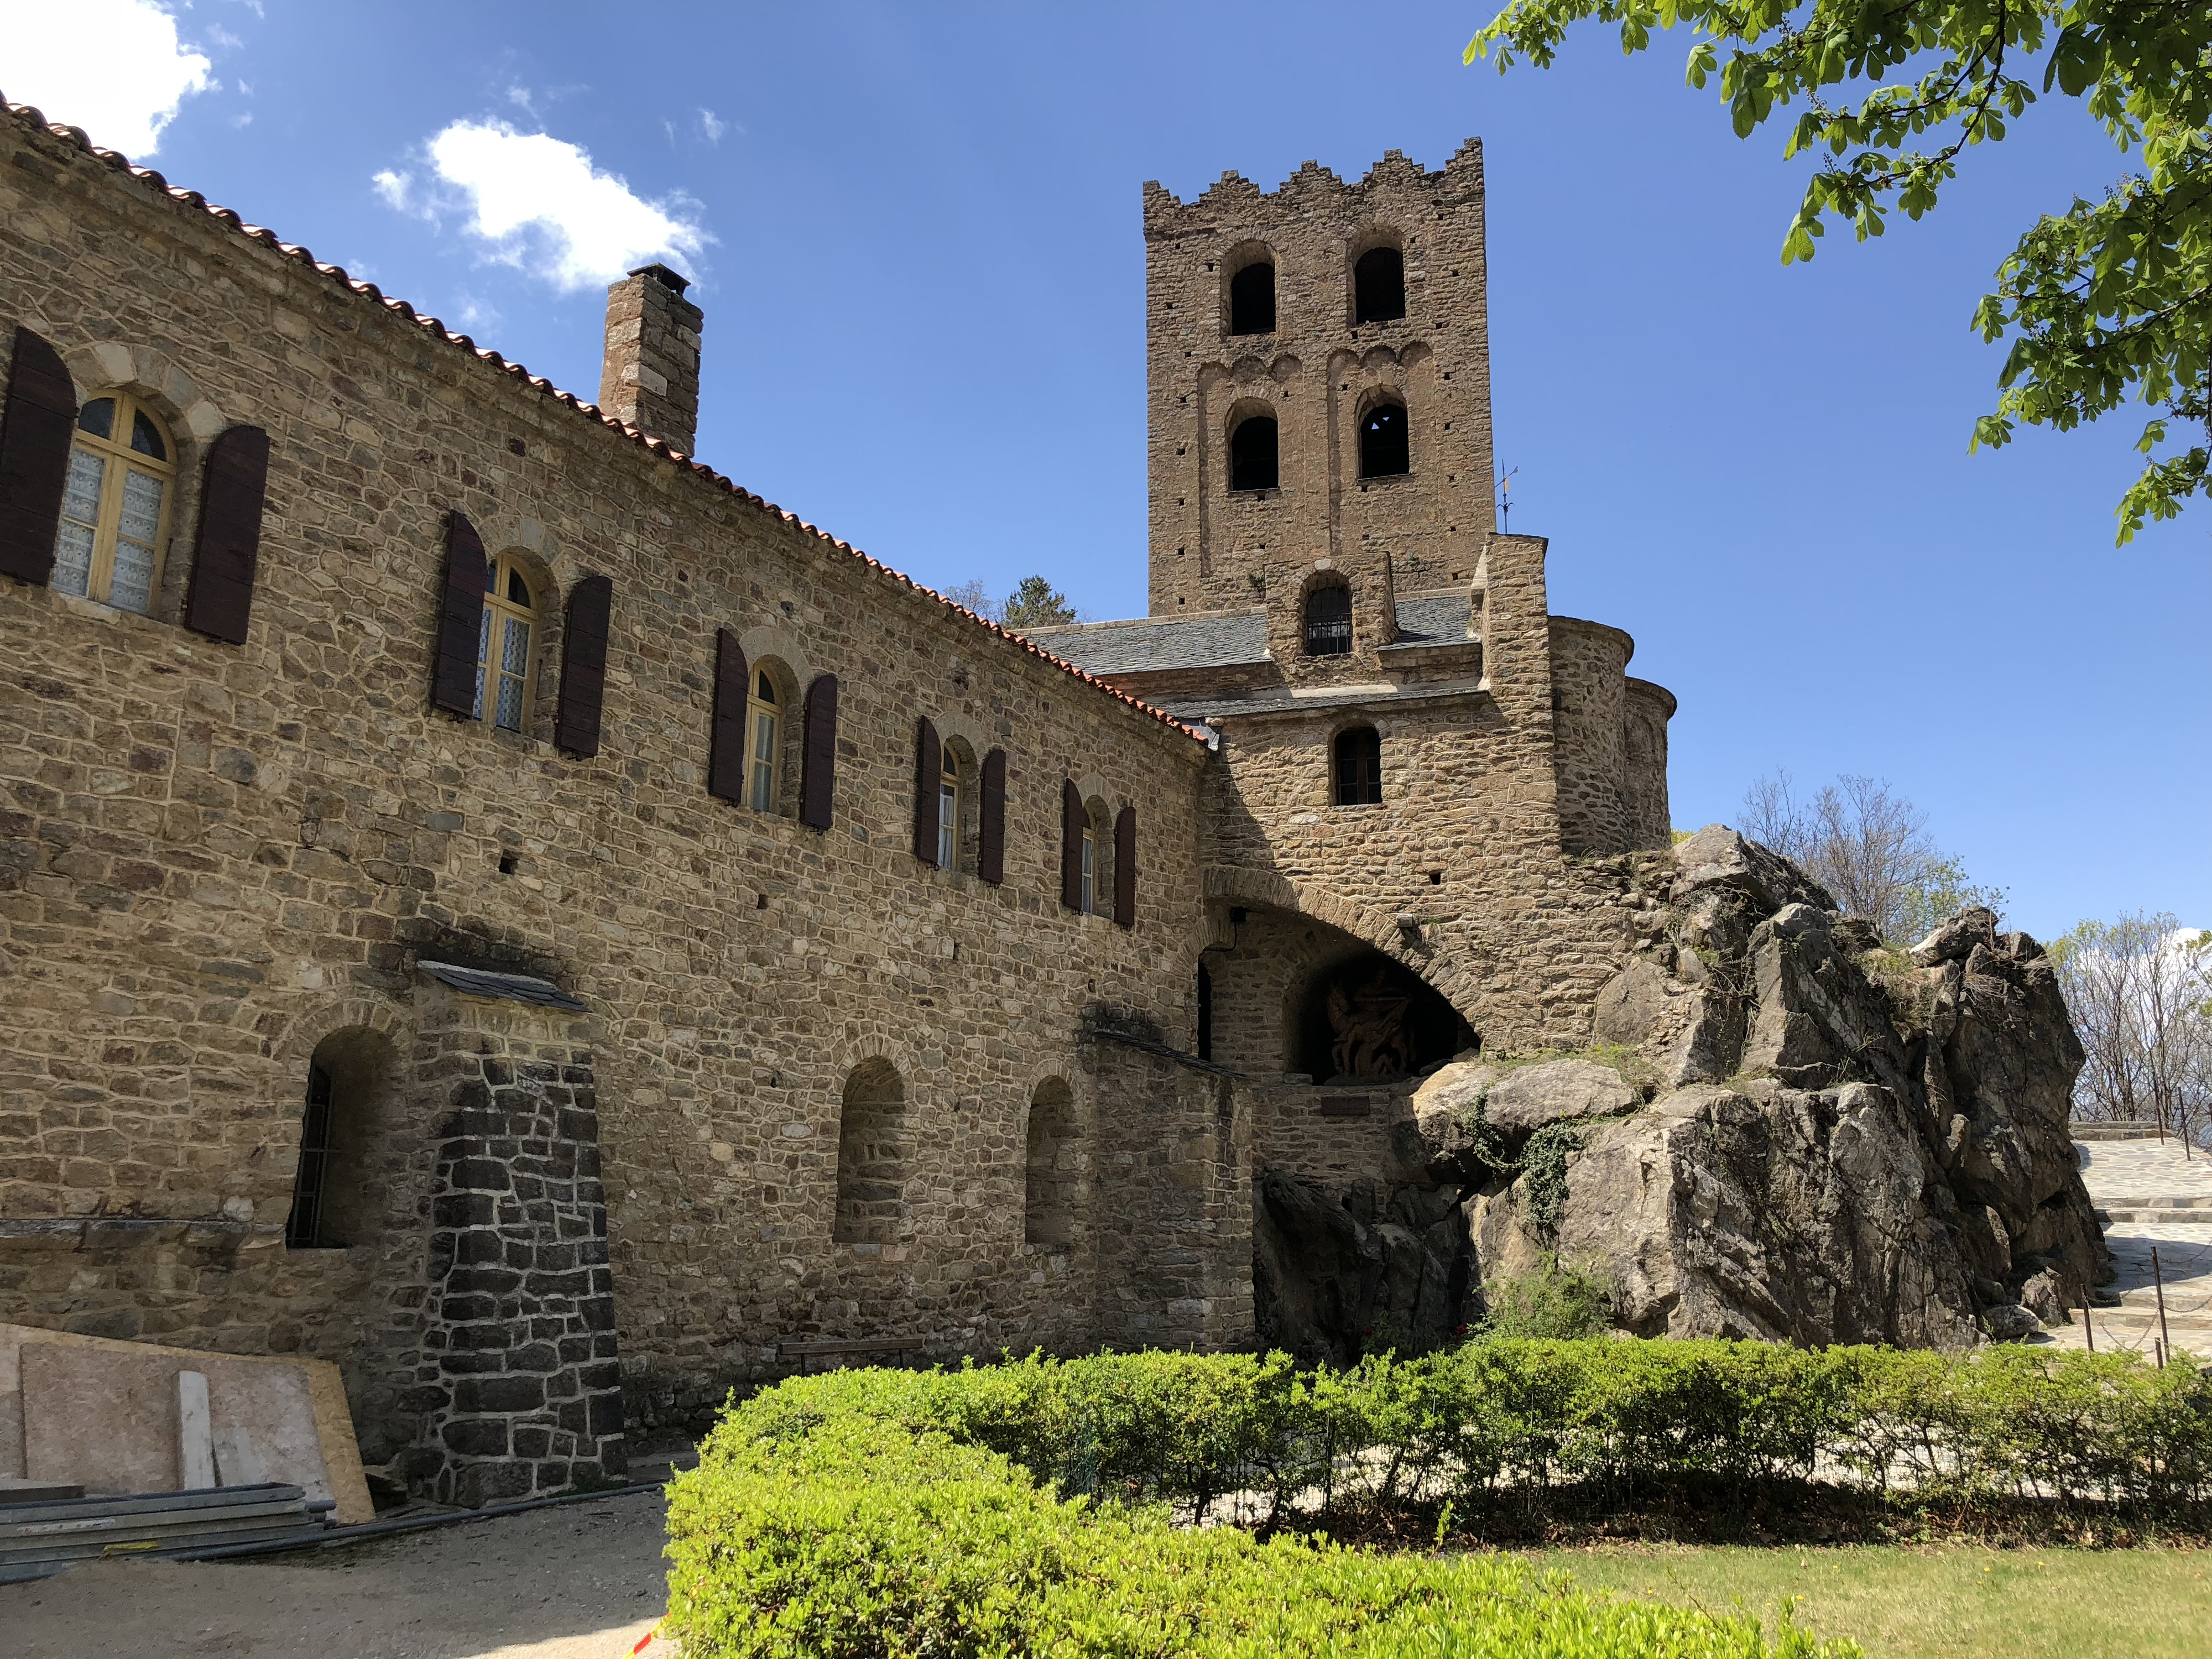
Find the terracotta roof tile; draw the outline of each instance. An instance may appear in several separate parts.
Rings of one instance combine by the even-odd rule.
[[[353,279],[342,267],[317,260],[307,247],[281,241],[273,231],[247,224],[236,211],[210,204],[198,191],[170,185],[159,171],[135,166],[119,153],[94,146],[82,128],[47,122],[36,106],[1,102],[11,118],[66,140],[109,167],[155,186],[181,204],[203,211],[240,234],[307,266],[349,291],[414,321],[428,333],[520,380],[567,408],[615,430],[651,452],[707,480],[757,510],[805,532],[1085,684],[1200,743],[1206,736],[1164,711],[1125,693],[1018,635],[927,588],[844,541],[752,493],[696,459],[564,391],[489,348],[478,348],[469,337],[447,330],[439,319],[419,313],[404,300],[383,295],[374,283]]]

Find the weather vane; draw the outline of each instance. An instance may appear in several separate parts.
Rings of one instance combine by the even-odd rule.
[[[1500,533],[1510,533],[1510,485],[1511,477],[1518,472],[1517,466],[1504,472],[1498,480]]]

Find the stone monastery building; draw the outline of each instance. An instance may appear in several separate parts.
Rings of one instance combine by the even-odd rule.
[[[1193,203],[1146,185],[1151,617],[1016,635],[948,602],[693,459],[702,313],[658,264],[612,287],[597,407],[27,107],[0,120],[0,1322],[340,1364],[366,1459],[420,1492],[471,1504],[551,1490],[621,1465],[625,1425],[684,1419],[737,1385],[841,1358],[1251,1343],[1270,1331],[1264,1178],[1297,1170],[1359,1208],[1416,1074],[1461,1051],[1579,1047],[1632,930],[1638,849],[1667,845],[1667,691],[1626,676],[1627,635],[1547,612],[1544,541],[1494,530],[1481,149],[1472,140],[1435,173],[1394,152],[1355,185],[1310,163],[1270,194],[1231,173]],[[1449,1327],[1465,1284],[1423,1287],[1425,1319]]]

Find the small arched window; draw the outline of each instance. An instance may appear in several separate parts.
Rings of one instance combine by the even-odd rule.
[[[1365,478],[1404,475],[1410,471],[1410,451],[1408,422],[1405,406],[1394,401],[1378,402],[1362,420],[1359,435],[1361,477]]]
[[[1354,265],[1355,320],[1358,324],[1399,319],[1406,315],[1405,287],[1402,255],[1396,247],[1377,246],[1361,255]]]
[[[1086,811],[1082,822],[1080,858],[1080,909],[1083,914],[1095,914],[1097,895],[1102,873],[1100,854],[1101,840],[1095,819]]]
[[[946,742],[941,748],[941,776],[939,793],[938,866],[950,871],[957,867],[960,836],[960,815],[962,802],[962,777],[957,753],[953,744]]]
[[[748,700],[749,733],[746,753],[746,799],[754,811],[770,813],[777,810],[776,781],[779,734],[779,707],[774,681],[766,671],[756,671],[751,694]]]
[[[1240,422],[1231,434],[1231,489],[1237,491],[1260,490],[1279,487],[1278,422],[1273,416],[1254,415]]]
[[[1352,606],[1349,588],[1338,583],[1315,589],[1307,598],[1304,609],[1304,639],[1307,655],[1316,656],[1349,654],[1352,648]]]
[[[174,450],[159,420],[127,394],[118,391],[88,400],[79,412],[66,481],[51,585],[58,591],[82,596],[140,614],[149,614],[158,582],[175,476]]]
[[[480,719],[484,715],[489,687],[496,726],[521,733],[533,685],[532,643],[536,605],[527,578],[508,556],[501,555],[489,562],[480,634],[474,716]]]
[[[1379,804],[1382,799],[1379,734],[1374,726],[1352,727],[1339,733],[1334,741],[1335,801],[1340,806]]]
[[[1082,1150],[1074,1133],[1072,1091],[1064,1080],[1050,1077],[1039,1085],[1033,1096],[1027,1124],[1024,1209],[1024,1242],[1030,1245],[1060,1247],[1073,1243],[1077,1210],[1080,1197]]]
[[[1276,271],[1271,261],[1261,260],[1245,265],[1235,273],[1230,283],[1230,335],[1238,336],[1272,334],[1276,329]]]

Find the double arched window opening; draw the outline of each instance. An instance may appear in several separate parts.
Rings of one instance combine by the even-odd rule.
[[[84,403],[78,413],[65,480],[51,586],[142,615],[149,615],[158,586],[176,477],[174,447],[159,419],[125,392],[108,392]]]

